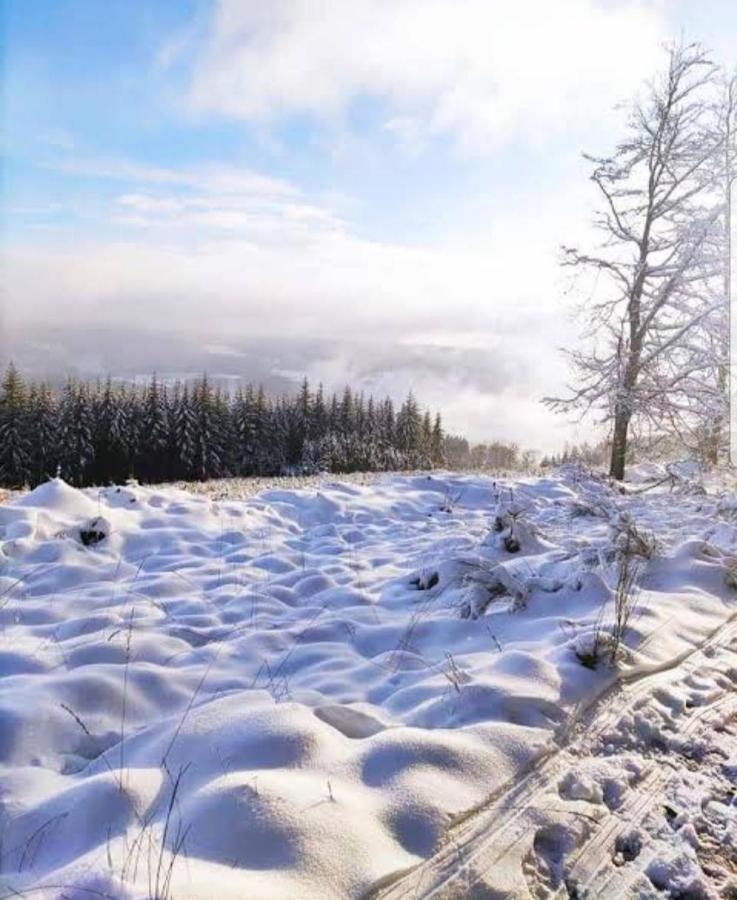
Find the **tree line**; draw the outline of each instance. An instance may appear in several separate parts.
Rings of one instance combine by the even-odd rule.
[[[540,461],[540,468],[552,468],[572,463],[579,463],[587,467],[600,468],[604,466],[611,451],[611,443],[607,440],[602,440],[592,444],[585,442],[578,444],[566,442],[562,451],[555,453],[545,454]]]
[[[639,99],[630,106],[624,133],[609,156],[585,156],[591,167],[590,177],[600,201],[593,225],[600,238],[587,247],[564,247],[563,265],[570,266],[582,301],[579,313],[584,326],[581,344],[569,353],[574,377],[569,393],[545,400],[554,410],[594,415],[610,429],[609,471],[614,478],[623,479],[633,442],[657,449],[675,443],[713,465],[725,457],[728,433],[730,263],[732,191],[737,175],[737,76],[722,71],[700,46],[682,44],[668,48],[665,66],[643,89]]]
[[[489,442],[471,443],[464,436],[447,434],[443,444],[445,463],[449,468],[460,470],[466,469],[500,471],[528,471],[537,465],[538,457],[537,450],[523,449],[514,441],[496,440]]]
[[[295,396],[268,397],[263,388],[248,385],[231,394],[205,376],[193,382],[167,384],[154,377],[144,386],[105,381],[92,383],[69,378],[61,389],[24,379],[13,364],[9,365],[0,384],[0,484],[7,487],[34,486],[57,474],[74,486],[119,483],[131,478],[148,483],[178,480],[204,480],[217,477],[431,468],[443,464],[443,430],[440,416],[421,409],[411,393],[397,411],[389,398],[379,401],[346,387],[341,396],[325,394],[321,385],[314,392],[306,379]]]

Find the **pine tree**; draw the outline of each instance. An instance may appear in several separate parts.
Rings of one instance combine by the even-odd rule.
[[[124,385],[114,391],[112,408],[113,416],[110,426],[111,446],[115,468],[115,480],[119,482],[138,475],[137,466],[137,459],[140,443],[140,430],[139,409],[135,389],[128,390]]]
[[[252,461],[252,474],[262,475],[267,474],[269,467],[269,455],[271,451],[270,440],[270,414],[263,385],[259,385],[251,410],[250,429],[253,442]]]
[[[108,377],[104,386],[96,392],[93,402],[93,419],[94,477],[98,483],[104,483],[112,476],[115,472],[116,468],[112,443],[112,424],[115,413],[111,378]]]
[[[246,389],[239,388],[233,401],[232,414],[232,460],[235,473],[240,476],[245,476],[253,474],[255,466],[255,440],[254,413],[255,401],[252,386],[248,385]]]
[[[287,455],[290,450],[290,428],[291,416],[286,399],[282,398],[273,405],[267,415],[265,432],[268,449],[267,457],[266,474],[281,474],[287,472],[293,466]]]
[[[178,379],[167,394],[166,403],[166,415],[167,447],[166,454],[167,462],[166,466],[167,474],[167,480],[175,480],[178,476],[178,463],[179,455],[176,440],[176,429],[178,410],[181,398],[182,386]]]
[[[197,444],[196,433],[198,425],[194,406],[188,386],[184,385],[173,413],[173,430],[176,455],[174,461],[174,468],[178,477],[186,480],[196,477],[196,448]]]
[[[32,471],[30,483],[35,486],[54,476],[58,465],[56,436],[57,432],[57,410],[54,396],[48,384],[42,382],[39,386],[33,385],[29,394],[29,433],[32,443]]]
[[[313,400],[308,380],[305,376],[303,380],[297,404],[298,406],[298,417],[303,435],[307,436],[313,408]]]
[[[58,430],[59,465],[60,475],[69,483],[76,486],[83,486],[88,483],[88,476],[93,472],[94,449],[89,391],[88,387],[69,378],[64,388],[59,407]]]
[[[326,436],[329,428],[328,417],[328,412],[325,401],[323,385],[319,384],[313,403],[312,410],[312,414],[308,431],[308,437],[313,441],[322,441]]]
[[[0,384],[0,481],[12,487],[19,487],[31,481],[33,471],[33,457],[28,425],[28,394],[24,381],[11,361]]]
[[[362,439],[363,453],[362,468],[366,471],[374,471],[381,468],[381,446],[379,422],[376,405],[373,396],[369,396],[366,407],[363,423],[363,430]]]
[[[355,424],[355,419],[353,395],[350,387],[346,386],[344,390],[339,409],[339,431],[342,437],[347,437],[354,430]]]
[[[402,457],[402,465],[406,468],[418,468],[422,463],[422,419],[414,395],[410,392],[398,415],[396,423],[396,446]]]
[[[400,467],[397,452],[395,430],[396,426],[393,402],[387,397],[379,406],[376,417],[377,421],[377,468],[390,471]]]
[[[366,403],[364,395],[362,391],[354,401],[354,418],[352,432],[363,438],[366,434],[367,415],[366,414]]]
[[[422,428],[420,448],[420,464],[422,468],[431,468],[433,464],[432,461],[432,431],[433,433],[432,419],[429,411],[425,411],[422,420]]]
[[[58,399],[45,384],[27,386],[11,366],[0,389],[0,425],[4,439],[0,446],[1,484],[39,483],[56,469],[76,486],[121,482],[132,475],[148,482],[178,478],[203,479],[233,475],[272,475],[294,470],[342,472],[436,465],[442,461],[445,440],[438,415],[433,426],[429,413],[422,416],[411,394],[396,419],[391,399],[379,403],[346,387],[340,400],[333,394],[328,405],[321,385],[313,396],[305,379],[298,394],[270,401],[261,386],[256,394],[250,384],[233,398],[220,388],[214,389],[206,375],[191,388],[177,384],[168,392],[155,377],[144,387],[114,387],[111,379],[91,385],[69,379]],[[494,445],[483,453],[499,456]]]
[[[214,477],[230,477],[233,473],[234,465],[233,461],[235,445],[230,397],[221,388],[217,388],[214,395],[213,421],[215,438],[219,451]]]
[[[224,472],[225,451],[223,436],[219,427],[221,423],[218,400],[206,373],[195,386],[192,395],[192,404],[196,426],[194,433],[194,476],[198,481],[218,477]]]
[[[155,373],[144,392],[140,418],[140,426],[141,434],[144,438],[140,454],[140,461],[137,467],[137,473],[143,481],[161,481],[165,479],[167,466],[168,424],[166,397],[166,390],[160,387]]]
[[[129,419],[129,407],[124,391],[113,387],[111,378],[107,377],[104,387],[97,390],[92,398],[92,431],[94,450],[93,480],[99,484],[123,482],[131,473],[130,446],[133,426]]]
[[[444,436],[441,417],[437,412],[434,422],[431,439],[431,462],[434,467],[441,467],[445,465],[444,450]]]

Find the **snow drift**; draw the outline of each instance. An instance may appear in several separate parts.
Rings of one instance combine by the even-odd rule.
[[[715,525],[719,501],[662,494],[623,498],[598,480],[571,469],[553,477],[500,483],[481,476],[389,476],[370,486],[325,481],[318,490],[272,490],[246,502],[194,496],[172,488],[116,487],[79,492],[56,479],[0,509],[0,897],[31,889],[44,896],[323,898],[361,896],[381,879],[431,854],[448,825],[514,777],[548,748],[570,717],[616,677],[612,667],[584,668],[575,649],[611,616],[617,525],[623,512],[658,535],[658,552],[646,563],[621,665],[629,671],[666,664],[707,635],[730,613],[735,591],[725,581],[736,536],[728,521]]]

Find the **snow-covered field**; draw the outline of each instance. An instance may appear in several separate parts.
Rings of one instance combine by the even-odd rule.
[[[737,609],[737,497],[655,489],[623,497],[603,481],[570,468],[549,477],[496,481],[489,477],[445,474],[382,477],[267,490],[243,500],[233,491],[193,494],[174,487],[126,487],[78,491],[56,480],[0,506],[0,897],[303,898],[391,896],[547,896],[590,883],[594,896],[724,897],[737,870],[737,656],[730,618]],[[597,632],[606,657],[622,545],[633,524],[658,546],[635,560],[640,585],[617,664],[583,665]]]

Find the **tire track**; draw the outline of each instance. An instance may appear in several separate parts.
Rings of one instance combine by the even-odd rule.
[[[524,897],[549,897],[570,895],[562,878],[552,885],[527,886],[522,872],[525,859],[534,848],[534,836],[557,816],[568,816],[578,823],[579,838],[570,872],[584,886],[597,886],[590,896],[619,896],[624,889],[621,872],[613,871],[606,851],[624,827],[642,819],[659,796],[671,772],[653,763],[620,813],[590,814],[590,804],[561,801],[557,808],[550,805],[550,796],[555,790],[556,778],[576,766],[582,758],[596,757],[592,749],[617,720],[653,694],[654,688],[667,682],[671,686],[714,657],[718,651],[734,651],[730,646],[737,638],[737,612],[733,613],[702,642],[664,663],[625,672],[584,708],[576,711],[549,749],[526,766],[513,785],[506,784],[451,828],[438,852],[412,869],[395,874],[375,885],[366,896],[368,900],[395,900],[399,898]],[[681,734],[691,734],[708,714],[726,700],[737,702],[737,697],[722,695],[693,711]]]

